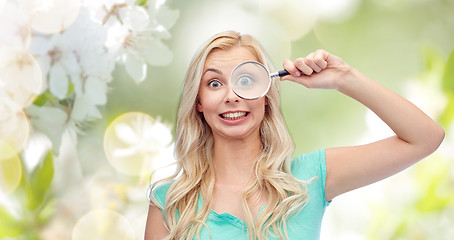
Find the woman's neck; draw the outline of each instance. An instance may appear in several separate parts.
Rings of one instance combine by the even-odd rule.
[[[254,174],[254,163],[256,159],[260,154],[262,150],[262,147],[259,136],[242,139],[235,139],[215,138],[214,147],[213,164],[216,177],[216,182],[219,184],[225,184],[239,186],[244,186],[250,181]]]

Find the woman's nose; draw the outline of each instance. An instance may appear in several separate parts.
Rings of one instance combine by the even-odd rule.
[[[225,98],[225,103],[238,102],[240,101],[240,99],[235,93],[231,87],[232,86],[228,86],[228,88]]]

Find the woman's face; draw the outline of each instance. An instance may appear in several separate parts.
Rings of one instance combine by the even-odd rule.
[[[259,137],[259,128],[264,116],[266,102],[264,97],[253,100],[246,100],[238,97],[232,90],[230,84],[230,75],[234,68],[239,64],[246,61],[259,61],[247,48],[239,47],[234,47],[227,50],[219,50],[211,53],[207,58],[204,66],[203,73],[199,89],[199,102],[196,109],[203,114],[206,121],[212,130],[214,137],[235,138]]]

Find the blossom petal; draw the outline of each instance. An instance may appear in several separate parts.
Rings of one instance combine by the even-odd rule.
[[[22,110],[22,106],[20,106],[7,97],[0,95],[0,152],[2,147],[5,143],[11,146],[15,152],[20,152],[24,148],[28,141],[30,131],[29,122],[27,117]]]
[[[50,72],[49,87],[50,90],[52,94],[56,96],[57,98],[61,99],[65,98],[68,91],[69,82],[68,77],[65,71],[59,64],[53,66]]]
[[[127,72],[134,80],[137,84],[138,84],[144,81],[147,73],[147,66],[143,60],[130,53],[127,53],[125,57],[125,67]]]
[[[65,112],[59,108],[43,106],[44,107],[38,107],[33,104],[26,108],[26,111],[30,118],[33,127],[41,131],[47,135],[50,139],[52,141],[53,149],[58,150],[60,147],[62,134],[66,128],[66,124],[67,116]]]
[[[107,91],[107,86],[106,82],[105,82],[93,77],[89,77],[86,82],[85,84],[86,94],[88,98],[92,105],[105,105],[107,101],[107,95],[106,97]]]
[[[122,158],[126,157],[131,156],[138,153],[138,149],[134,146],[127,148],[122,148],[114,149],[112,153],[112,156],[116,158]]]
[[[128,125],[124,123],[120,123],[116,125],[115,126],[115,132],[119,139],[120,139],[124,142],[131,145],[137,145],[140,140],[139,137],[133,129]]]
[[[63,59],[62,63],[70,73],[74,73],[78,74],[80,70],[78,69],[80,68],[79,65],[77,58],[77,56],[76,56],[70,52],[65,54],[65,58]]]
[[[23,49],[25,49],[29,46],[31,37],[31,29],[28,22],[27,18],[19,8],[13,4],[6,1],[0,1],[0,43],[12,46]]]
[[[151,65],[158,66],[163,66],[168,64],[172,61],[173,57],[173,54],[169,49],[161,40],[157,39],[151,39],[153,40],[147,42],[147,44],[143,43],[142,45],[138,47],[142,55],[145,59],[146,62]]]
[[[165,27],[163,28],[169,29],[173,27],[180,15],[178,10],[173,10],[169,8],[169,7],[165,5],[161,5],[159,9],[158,15],[156,16],[158,23]]]
[[[50,50],[52,46],[50,41],[49,40],[49,39],[39,36],[33,36],[29,49],[29,50],[32,54],[39,55],[44,55]]]
[[[139,31],[143,31],[147,26],[149,24],[150,18],[148,14],[143,8],[144,7],[135,6],[130,8],[125,19],[125,24],[134,32]]]
[[[36,4],[43,1],[19,1],[20,7],[24,13],[29,19],[32,29],[42,33],[48,34],[52,34],[61,32],[72,24],[76,19],[80,11],[81,5],[79,0],[59,0],[57,1],[44,1],[47,3]],[[32,2],[36,3],[34,4],[30,2]]]
[[[73,108],[71,113],[71,117],[73,120],[80,121],[98,119],[102,117],[102,115],[95,104],[94,105],[86,94],[85,94],[81,96],[77,96],[74,102]]]
[[[80,96],[78,96],[74,101],[73,107],[71,113],[71,119],[72,119],[76,121],[82,121],[86,118],[88,109],[87,106],[87,102],[85,98]]]
[[[148,151],[152,152],[156,152],[168,146],[172,140],[172,135],[168,127],[164,124],[158,121],[155,121],[152,126],[147,128],[144,128],[144,134],[146,146]]]
[[[94,119],[98,119],[102,118],[102,113],[101,113],[96,105],[89,105],[88,109],[87,110],[87,116],[89,120]]]

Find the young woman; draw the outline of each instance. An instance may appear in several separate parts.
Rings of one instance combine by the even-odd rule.
[[[337,57],[322,50],[315,51],[304,58],[284,61],[284,68],[291,74],[281,78],[312,88],[334,89],[358,101],[373,111],[395,132],[395,136],[362,146],[322,149],[291,159],[293,144],[280,111],[278,82],[274,80],[268,93],[263,97],[253,100],[246,100],[239,97],[232,91],[229,79],[233,69],[239,64],[246,61],[257,61],[272,70],[270,62],[258,42],[250,36],[228,31],[216,35],[207,41],[193,58],[187,73],[178,113],[175,148],[178,166],[177,172],[163,183],[153,185],[145,235],[146,240],[169,239],[319,239],[321,221],[326,207],[332,199],[343,193],[375,182],[390,176],[406,168],[435,151],[444,138],[444,131],[439,125],[408,101],[362,74]]]

